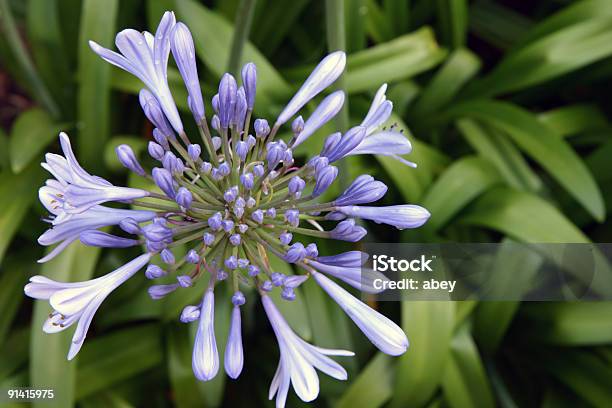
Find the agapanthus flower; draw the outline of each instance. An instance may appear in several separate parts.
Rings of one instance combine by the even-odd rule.
[[[90,324],[100,304],[115,289],[142,269],[147,280],[162,280],[147,289],[151,298],[160,299],[204,279],[208,282],[199,304],[186,306],[178,318],[181,322],[197,324],[192,363],[195,378],[206,382],[218,375],[220,363],[229,377],[239,378],[246,356],[241,329],[241,306],[250,298],[259,295],[280,347],[280,361],[268,394],[283,408],[291,384],[301,400],[312,401],[319,393],[318,370],[343,381],[348,373],[329,356],[351,356],[351,351],[323,349],[310,344],[294,333],[268,295],[278,290],[284,302],[296,299],[298,287],[311,277],[340,306],[378,349],[392,356],[404,353],[409,345],[405,334],[396,324],[350,294],[333,280],[337,279],[370,294],[377,292],[371,283],[381,275],[365,267],[366,255],[358,250],[334,255],[320,255],[316,244],[297,240],[312,237],[357,242],[368,233],[360,218],[402,229],[419,227],[430,217],[426,209],[415,205],[371,206],[387,193],[387,185],[367,174],[357,177],[335,200],[322,199],[331,185],[338,183],[339,167],[333,163],[355,154],[386,154],[412,165],[398,155],[411,152],[410,142],[394,127],[382,127],[391,115],[392,105],[385,97],[386,85],[380,88],[365,119],[357,126],[328,136],[318,156],[302,161],[292,152],[334,118],[344,104],[345,94],[338,90],[326,96],[305,120],[299,114],[302,108],[330,86],[342,74],[347,60],[344,52],[333,52],[324,58],[273,122],[254,117],[257,71],[254,63],[244,65],[239,81],[228,73],[221,78],[217,94],[208,96],[214,109],[206,115],[196,67],[193,40],[188,28],[166,12],[155,35],[128,29],[116,35],[117,53],[90,42],[92,49],[107,61],[137,76],[144,84],[139,100],[146,116],[155,126],[147,151],[157,165],[146,170],[130,147],[122,144],[116,151],[120,161],[127,169],[154,182],[162,193],[118,186],[84,171],[73,154],[68,136],[62,133],[60,139],[64,155],[48,154],[42,166],[54,176],[39,191],[40,200],[50,213],[51,228],[38,239],[42,245],[57,245],[40,262],[48,261],[77,239],[87,245],[108,248],[141,247],[143,254],[107,275],[84,282],[65,283],[34,275],[24,289],[32,298],[48,300],[53,309],[43,329],[51,334],[78,323],[67,358],[72,359],[82,346]],[[165,76],[170,52],[176,60],[188,94],[188,106],[199,130],[199,141],[185,132]],[[233,288],[231,321],[225,353],[221,362],[215,336],[215,292],[226,280]],[[296,266],[296,273],[288,276],[273,269],[268,261],[271,255]],[[288,141],[276,138],[283,125],[294,135]],[[103,227],[115,227],[116,232],[99,231]],[[130,204],[142,209],[120,208]],[[181,257],[173,251],[182,246]]]

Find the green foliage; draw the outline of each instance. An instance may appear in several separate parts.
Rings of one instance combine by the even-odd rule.
[[[393,121],[408,134],[415,150],[406,158],[419,164],[413,170],[386,156],[350,161],[350,175],[370,173],[389,184],[389,201],[421,204],[433,214],[421,231],[400,236],[402,240],[486,242],[611,242],[608,209],[612,203],[612,131],[609,92],[612,80],[612,11],[608,0],[557,1],[543,0],[513,10],[506,2],[454,0],[344,0],[344,16],[325,16],[326,11],[343,9],[329,1],[308,1],[258,0],[248,41],[244,44],[241,62],[254,61],[258,69],[257,116],[272,119],[329,47],[345,41],[349,59],[343,85],[349,97],[349,122],[358,124],[378,86],[387,81],[389,99],[395,103]],[[115,32],[128,26],[153,31],[164,9],[173,9],[194,35],[204,96],[210,99],[229,60],[238,1],[156,0],[36,0],[18,1],[0,0],[0,75],[10,77],[9,96],[0,102],[0,318],[0,386],[55,387],[57,401],[36,406],[176,406],[181,407],[268,406],[267,389],[277,364],[275,340],[251,295],[244,314],[245,372],[238,382],[220,376],[210,383],[199,383],[190,370],[193,329],[175,322],[184,304],[199,302],[201,285],[156,303],[147,297],[145,280],[139,275],[111,295],[95,318],[87,342],[76,361],[66,362],[72,330],[48,336],[39,329],[50,310],[47,304],[24,299],[21,289],[30,275],[40,273],[59,280],[80,280],[106,273],[130,257],[120,251],[101,251],[74,244],[51,262],[40,267],[34,262],[44,253],[35,240],[45,227],[39,220],[45,210],[34,199],[45,178],[38,164],[46,151],[58,152],[56,135],[61,129],[73,135],[84,168],[110,177],[119,184],[135,185],[113,154],[116,145],[128,142],[143,159],[151,131],[134,96],[142,86],[139,80],[106,63],[89,49],[87,39],[110,46]],[[611,406],[612,400],[612,308],[611,303],[427,302],[377,304],[402,324],[412,344],[406,354],[396,359],[376,352],[335,304],[312,282],[305,283],[294,303],[278,302],[289,323],[302,337],[320,346],[355,350],[357,357],[340,359],[350,375],[346,383],[321,378],[321,394],[313,406],[372,407]],[[501,251],[490,274],[498,292],[511,280],[527,288],[540,258],[517,259]],[[224,350],[229,316],[228,292],[217,293],[216,329],[220,352]],[[179,109],[187,112],[187,96],[176,66],[169,66],[168,77]],[[298,160],[318,150],[326,134],[322,131],[295,153]],[[344,27],[333,26],[332,44],[327,43],[326,21],[344,22]],[[325,254],[338,252],[339,244],[317,243]],[[393,239],[372,231],[369,239],[384,242]],[[281,262],[273,266],[291,274],[291,268]],[[298,403],[290,391],[289,407]]]

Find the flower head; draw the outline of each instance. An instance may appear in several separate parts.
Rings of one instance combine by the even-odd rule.
[[[280,361],[270,389],[270,398],[276,396],[276,406],[284,407],[290,383],[302,401],[315,399],[320,388],[316,369],[343,381],[347,372],[328,355],[349,356],[351,352],[318,348],[296,336],[267,294],[277,290],[285,301],[293,301],[299,294],[299,286],[312,277],[340,306],[372,342],[385,353],[399,355],[409,346],[405,335],[397,325],[355,298],[328,277],[340,280],[366,292],[376,292],[371,282],[381,275],[364,267],[365,255],[357,250],[330,256],[318,255],[323,246],[299,240],[310,237],[357,242],[368,233],[362,219],[390,225],[399,229],[419,227],[429,218],[428,211],[416,205],[364,206],[383,198],[388,187],[368,174],[359,176],[334,200],[322,199],[339,177],[339,167],[332,163],[354,154],[391,154],[400,160],[399,154],[410,153],[410,143],[400,131],[380,129],[391,113],[392,105],[385,97],[386,85],[380,88],[364,121],[344,133],[329,134],[319,155],[303,162],[293,151],[330,121],[340,110],[346,98],[341,90],[327,95],[304,121],[299,110],[334,82],[344,70],[347,56],[341,51],[331,53],[322,60],[270,126],[265,118],[253,118],[258,71],[254,63],[245,64],[238,80],[230,74],[222,75],[216,95],[209,95],[213,108],[209,126],[197,73],[192,35],[169,11],[163,17],[155,35],[128,29],[117,34],[117,53],[90,42],[92,49],[107,61],[137,76],[145,84],[139,99],[145,115],[155,127],[148,151],[158,167],[145,170],[130,147],[122,144],[116,151],[123,166],[137,174],[151,179],[160,190],[154,191],[115,186],[106,180],[86,172],[75,159],[67,134],[59,135],[64,156],[48,154],[43,165],[54,177],[39,190],[40,201],[49,210],[51,227],[38,240],[43,245],[57,245],[41,262],[49,260],[77,238],[88,245],[119,248],[140,245],[144,254],[107,275],[86,282],[60,283],[36,275],[24,290],[31,297],[49,300],[53,310],[44,330],[54,332],[79,322],[68,357],[72,358],[80,349],[93,315],[103,300],[116,288],[142,268],[146,279],[166,279],[149,287],[148,294],[155,300],[192,286],[201,279],[208,281],[199,305],[186,305],[179,318],[181,322],[197,324],[192,365],[197,380],[210,381],[219,372],[219,358],[214,328],[215,288],[226,280],[234,285],[232,316],[224,358],[225,371],[232,379],[240,376],[245,360],[242,338],[240,308],[247,300],[245,294],[259,294],[280,348]],[[188,104],[202,138],[196,142],[185,132],[167,82],[166,68],[171,51],[188,92]],[[281,273],[270,266],[269,255],[295,265],[299,273]],[[290,127],[291,141],[276,138],[282,125]],[[119,235],[98,229],[116,225]],[[174,252],[178,245],[186,247],[186,252]],[[143,209],[119,208],[130,204]]]

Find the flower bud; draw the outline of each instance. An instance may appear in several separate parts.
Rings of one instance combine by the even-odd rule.
[[[292,123],[292,130],[295,135],[298,135],[304,128],[304,121],[302,117],[303,116],[298,116]]]
[[[159,161],[163,159],[165,152],[164,148],[159,144],[152,141],[150,141],[148,145],[148,152],[151,157]]]
[[[328,165],[320,170],[315,175],[316,182],[312,194],[315,197],[317,197],[324,193],[327,189],[335,180],[338,174],[338,170],[337,167]]]
[[[141,176],[143,176],[146,174],[144,170],[138,161],[131,147],[125,144],[120,144],[115,150],[118,158],[122,165],[132,171]]]
[[[168,273],[167,272],[157,265],[151,264],[149,264],[146,269],[145,271],[145,275],[147,279],[156,279],[166,275]]]
[[[254,63],[251,62],[244,65],[241,72],[243,85],[245,90],[247,105],[248,109],[252,110],[254,106],[256,93],[256,88],[257,74],[256,67]]]
[[[181,313],[180,317],[180,321],[183,323],[189,323],[198,320],[200,316],[200,307],[191,305],[189,305],[185,307]]]
[[[188,210],[191,206],[193,199],[192,193],[187,189],[184,187],[180,187],[176,195],[175,201],[182,207]]]
[[[152,173],[153,179],[156,185],[169,197],[175,199],[175,192],[174,181],[172,175],[169,171],[164,168],[153,168]]]
[[[188,147],[188,154],[190,158],[194,161],[196,161],[200,158],[201,150],[201,146],[198,144],[190,144]]]
[[[266,119],[256,119],[254,122],[254,127],[256,135],[256,137],[260,139],[266,137],[270,132],[270,127]]]

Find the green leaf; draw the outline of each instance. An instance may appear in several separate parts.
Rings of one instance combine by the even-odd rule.
[[[496,184],[500,183],[501,179],[497,171],[490,162],[482,158],[472,156],[468,156],[452,163],[428,190],[420,202],[432,215],[425,226],[427,230],[436,231],[441,228],[476,197]]]
[[[3,171],[0,178],[2,181],[0,184],[0,213],[3,215],[0,218],[0,260],[1,262],[7,249],[13,237],[27,213],[31,204],[35,199],[38,193],[31,187],[40,185],[44,179],[43,172],[37,164],[34,164],[18,175],[14,175],[9,171]]]
[[[409,27],[409,16],[411,9],[410,0],[383,0],[383,6],[386,17],[386,21],[389,22],[392,27],[395,36],[403,34]]]
[[[11,57],[15,63],[10,65],[15,69],[20,69],[19,77],[25,79],[24,83],[31,92],[33,97],[51,113],[55,117],[59,116],[59,109],[33,63],[27,50],[26,45],[21,37],[14,19],[10,4],[8,0],[0,0],[0,15],[2,18],[2,25],[3,39],[11,50]]]
[[[478,304],[478,300],[462,300],[456,302],[455,309],[456,311],[455,316],[454,327],[456,330],[460,329],[463,324],[467,321]]]
[[[325,295],[319,286],[314,283],[311,278],[301,287],[305,297],[310,324],[313,332],[311,336],[313,343],[325,348],[334,348],[349,347],[345,344],[340,344],[335,335],[335,324],[331,319],[330,306]]]
[[[79,39],[78,68],[79,86],[77,98],[77,115],[79,123],[79,135],[77,147],[80,160],[88,164],[90,170],[98,173],[104,170],[100,159],[100,147],[110,135],[110,121],[111,65],[103,60],[89,48],[88,41],[93,40],[103,46],[111,46],[115,32],[115,24],[118,8],[118,0],[111,0],[102,2],[94,0],[83,0]]]
[[[147,20],[150,33],[155,31],[165,11],[172,10],[175,6],[175,0],[147,0],[146,2]]]
[[[79,406],[85,408],[133,408],[134,406],[128,402],[123,398],[117,394],[111,391],[104,391],[83,400],[79,402]]]
[[[440,48],[434,37],[433,31],[429,28],[425,27],[413,33],[402,36],[383,44],[352,54],[347,60],[346,84],[347,92],[352,93],[368,90],[379,86],[385,82],[394,82],[414,76],[435,66],[445,57],[446,51]]]
[[[345,0],[345,21],[346,43],[346,48],[349,53],[361,50],[366,47],[366,34],[365,27],[366,21],[363,17],[363,11],[366,10],[366,6],[367,0]]]
[[[394,368],[392,358],[382,353],[378,353],[370,361],[367,366],[363,369],[357,378],[353,380],[351,384],[345,393],[335,405],[336,408],[348,408],[352,407],[369,408],[381,407],[392,395],[392,385]]]
[[[478,71],[481,65],[480,59],[468,49],[460,48],[450,53],[443,66],[438,70],[433,78],[423,90],[418,99],[411,113],[412,117],[417,118],[422,115],[434,112],[441,108],[450,102],[460,90]]]
[[[67,330],[53,334],[45,334],[41,329],[50,312],[51,307],[46,300],[35,301],[31,327],[30,352],[30,385],[35,388],[44,389],[55,389],[55,398],[51,401],[40,400],[33,403],[33,407],[59,407],[64,408],[73,406],[77,390],[75,386],[77,360],[68,361],[66,357],[70,344],[73,330]],[[93,273],[99,252],[99,248],[87,247],[79,243],[73,243],[55,258],[43,265],[41,269],[41,274],[54,280],[67,282],[80,281],[89,279]],[[84,348],[88,347],[87,343]]]
[[[418,84],[411,80],[407,80],[405,81],[399,82],[389,87],[387,93],[387,98],[394,103],[393,109],[396,115],[403,118],[410,104],[411,105],[421,91],[421,89]]]
[[[4,170],[8,168],[10,163],[9,150],[9,141],[8,137],[4,131],[4,130],[0,128],[0,170]]]
[[[588,238],[556,208],[541,198],[532,194],[501,186],[490,189],[478,198],[473,205],[469,206],[465,215],[461,218],[461,222],[472,225],[476,225],[494,229],[518,240],[526,242],[544,243],[565,242],[584,243],[589,242]]]
[[[522,38],[526,32],[530,29],[533,24],[531,20],[524,14],[517,11],[513,8],[507,7],[501,4],[487,1],[488,2],[475,2],[470,5],[469,12],[469,25],[470,33],[498,48],[505,50],[509,48]]]
[[[204,402],[199,392],[197,382],[192,369],[192,354],[190,346],[189,333],[188,327],[184,325],[171,324],[167,326],[166,334],[168,355],[168,372],[174,397],[174,402],[178,408],[188,408],[198,406],[204,406]]]
[[[537,118],[544,124],[554,130],[557,135],[564,137],[571,136],[583,132],[604,129],[609,126],[609,123],[604,115],[596,105],[577,104],[566,106],[542,113]]]
[[[439,384],[449,356],[450,341],[452,337],[455,317],[455,303],[444,301],[403,301],[402,306],[402,328],[407,334],[410,342],[410,346],[407,352],[398,359],[397,368],[393,398],[390,405],[392,407],[423,406],[432,396]]]
[[[66,48],[61,31],[61,23],[57,0],[29,0],[27,4],[27,25],[29,44],[34,60],[42,78],[53,96],[59,103],[59,109],[65,112],[71,105],[72,90],[71,86],[73,78],[65,51]]]
[[[605,214],[605,210],[602,197],[598,187],[585,164],[569,145],[551,130],[539,122],[533,115],[519,107],[510,103],[494,101],[472,101],[454,105],[447,113],[450,117],[464,116],[476,118],[503,131],[522,149],[541,165],[597,220],[602,220]]]
[[[375,0],[366,0],[366,4],[364,8],[366,11],[365,20],[368,33],[378,44],[389,40],[393,38],[393,30],[392,25],[387,23],[385,14],[381,8]]]
[[[544,357],[536,356],[542,366],[560,381],[593,406],[598,407],[607,407],[612,399],[612,369],[609,364],[605,364],[601,359],[589,351],[571,350],[563,349],[563,358],[559,358],[559,353],[552,350],[545,350],[541,353]]]
[[[0,309],[3,313],[0,313],[0,348],[3,346],[5,339],[9,333],[9,330],[20,305],[24,299],[21,295],[22,289],[27,280],[26,267],[31,266],[29,264],[10,262],[5,262],[3,265],[4,273],[0,274]]]
[[[484,78],[476,83],[466,94],[472,97],[479,96],[491,96],[520,90],[537,85],[612,55],[612,39],[611,18],[584,20],[574,25],[566,26],[540,39],[534,41],[510,53]]]
[[[131,377],[151,369],[161,363],[163,358],[161,339],[162,332],[160,326],[156,324],[148,324],[128,328],[124,327],[116,332],[90,340],[83,348],[79,357],[79,366],[75,392],[77,399],[81,399],[112,387]]]
[[[464,46],[467,40],[468,18],[468,5],[466,0],[436,0],[437,10],[437,16],[439,20],[439,25],[443,42],[453,48],[458,48]]]
[[[258,21],[254,21],[254,25],[250,35],[252,42],[258,45],[265,51],[266,55],[273,55],[283,41],[288,35],[295,24],[299,24],[299,19],[308,5],[308,0],[297,0],[292,3],[291,7],[286,7],[285,2],[270,2],[261,7],[265,10],[261,15],[262,16]],[[256,24],[259,20],[262,24]],[[274,21],[274,25],[269,23]]]
[[[490,270],[492,275],[486,280],[494,286],[486,288],[488,301],[479,302],[474,315],[474,335],[482,349],[491,355],[497,350],[521,303],[513,301],[492,301],[496,299],[504,299],[512,293],[517,296],[527,291],[531,284],[534,275],[542,263],[542,259],[534,252],[530,251],[521,257],[516,257],[517,251],[512,249],[513,241],[505,239],[496,255],[494,262]]]
[[[461,119],[456,122],[457,128],[471,146],[482,157],[494,165],[507,184],[518,189],[534,192],[539,192],[542,188],[542,182],[529,165],[521,153],[512,141],[507,138],[502,132],[487,125],[471,119]]]
[[[534,341],[549,343],[560,345],[579,346],[602,344],[609,344],[612,340],[612,322],[607,318],[601,318],[612,314],[612,302],[576,302],[560,303],[548,303],[536,305],[527,304],[521,311],[521,315],[527,318],[527,322],[531,330],[527,331]]]
[[[445,396],[445,400],[450,407],[496,407],[489,382],[477,349],[469,332],[467,325],[464,325],[456,334],[451,343],[451,356],[447,363],[442,381],[442,388]]]
[[[19,368],[26,365],[29,351],[28,342],[30,331],[28,327],[15,330],[13,330],[7,340],[3,343],[0,349],[0,384]]]
[[[612,13],[607,0],[583,0],[569,5],[536,25],[521,39],[521,44],[531,43],[537,40],[562,29],[584,21],[612,17]]]
[[[47,112],[39,108],[33,108],[20,114],[11,130],[9,145],[9,155],[11,163],[11,167],[14,173],[19,173],[28,166],[33,159],[37,158],[41,160],[38,156],[66,125],[62,124],[56,124]]]
[[[544,243],[588,243],[589,239],[556,208],[537,196],[503,187],[495,187],[479,197],[462,218],[460,222],[492,228],[523,242]],[[595,265],[602,273],[595,273],[589,285],[594,292],[607,296],[612,290],[611,281],[607,278],[609,274],[609,264],[602,254],[597,250],[593,252]],[[580,265],[570,265],[568,272],[575,270],[578,277],[582,276],[579,272]]]
[[[177,0],[176,5],[179,16],[189,27],[193,35],[197,53],[200,58],[216,77],[221,77],[225,72],[230,50],[233,33],[233,27],[222,17],[203,6],[192,0]],[[271,98],[284,97],[290,93],[290,89],[287,83],[265,57],[250,43],[246,43],[244,47],[241,64],[251,61],[257,65],[258,77],[257,102],[261,107]]]

